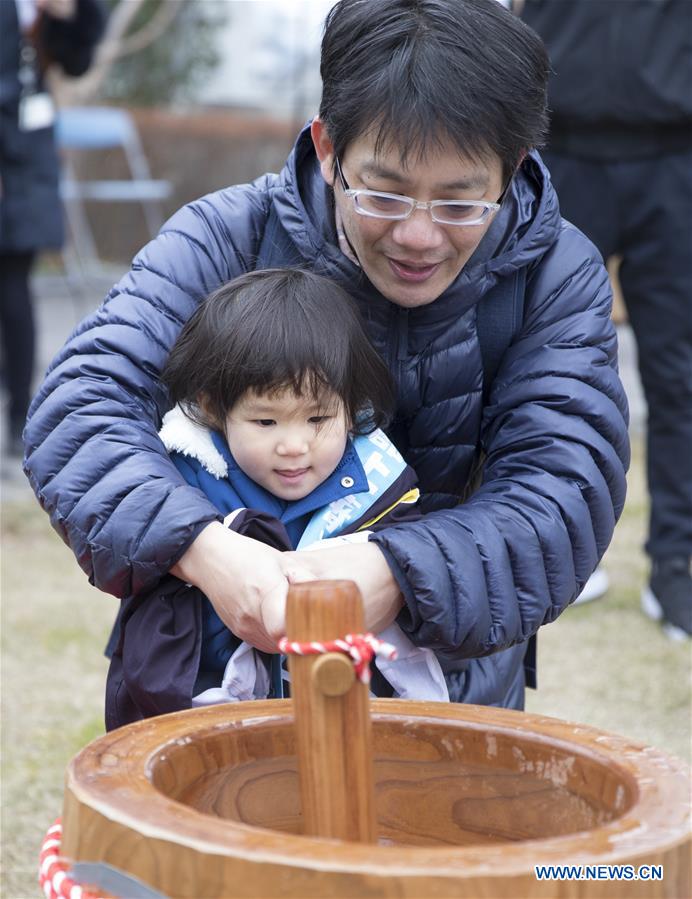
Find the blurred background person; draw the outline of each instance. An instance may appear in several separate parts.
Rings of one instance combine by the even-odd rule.
[[[551,127],[549,147],[543,154],[558,194],[562,215],[590,237],[606,259],[616,254],[623,257],[618,276],[638,349],[639,369],[648,409],[647,434],[647,472],[650,507],[649,533],[645,548],[651,559],[651,580],[642,593],[642,607],[647,615],[661,621],[669,637],[686,640],[692,633],[692,363],[692,6],[687,0],[527,0],[512,7],[546,42],[553,70],[549,88]]]
[[[43,77],[50,65],[57,65],[69,76],[79,76],[88,69],[96,45],[105,30],[105,9],[99,0],[1,0],[0,5],[0,326],[2,333],[4,387],[7,395],[5,419],[7,452],[13,455],[21,455],[21,435],[30,399],[35,351],[35,331],[29,278],[37,252],[44,249],[59,249],[63,241],[63,220],[59,194],[59,165],[54,135],[54,106]]]

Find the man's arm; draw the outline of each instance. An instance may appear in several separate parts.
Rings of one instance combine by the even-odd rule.
[[[158,378],[176,336],[201,299],[221,283],[246,269],[254,254],[257,234],[261,234],[266,213],[266,193],[262,183],[215,193],[183,209],[166,224],[161,234],[136,257],[131,271],[112,290],[101,307],[78,326],[54,360],[32,404],[25,434],[25,469],[39,501],[93,583],[100,589],[123,598],[151,587],[174,566],[204,528],[221,517],[210,501],[185,481],[172,464],[158,436],[161,418],[170,401]]]
[[[404,591],[405,607],[397,622],[418,643],[462,658],[488,654],[528,638],[543,624],[554,620],[578,594],[608,546],[624,503],[629,452],[626,397],[617,373],[615,332],[610,319],[611,293],[606,270],[592,245],[574,228],[564,224],[561,237],[529,279],[524,328],[507,353],[493,385],[485,413],[482,440],[487,456],[481,488],[464,504],[373,536],[385,553]]]
[[[483,443],[487,456],[482,485],[469,501],[455,508],[429,514],[417,522],[400,524],[373,534],[367,547],[354,546],[310,553],[306,563],[322,577],[344,576],[359,580],[368,605],[368,593],[378,597],[368,615],[371,628],[395,612],[394,583],[405,600],[397,621],[415,642],[455,657],[470,658],[491,653],[528,638],[543,624],[555,619],[580,591],[608,545],[625,498],[625,473],[629,459],[626,398],[616,370],[616,337],[609,317],[611,298],[607,274],[593,247],[576,230],[568,227],[531,281],[523,330],[509,350],[494,383],[485,417]],[[388,577],[381,571],[382,562],[389,570]]]
[[[96,46],[104,34],[106,22],[106,9],[101,0],[38,0],[38,9],[43,15],[39,22],[39,39],[42,50],[47,54],[50,62],[58,64],[66,74],[75,77],[83,75],[91,64]]]

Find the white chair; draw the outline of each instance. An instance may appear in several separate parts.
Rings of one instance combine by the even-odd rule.
[[[120,180],[78,180],[69,152],[63,152],[63,165],[61,179],[61,193],[65,207],[72,245],[63,257],[68,275],[76,274],[69,250],[73,249],[81,276],[101,273],[103,269],[85,207],[85,201],[105,203],[137,203],[141,205],[149,235],[154,238],[164,219],[163,201],[172,194],[172,186],[169,181],[153,179],[134,121],[126,109],[110,107],[67,107],[59,110],[56,122],[56,139],[60,151],[83,151],[122,148],[131,178]]]

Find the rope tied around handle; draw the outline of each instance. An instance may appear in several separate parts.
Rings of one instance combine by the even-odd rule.
[[[370,662],[374,656],[383,657],[391,660],[397,657],[397,649],[393,645],[381,640],[371,633],[348,634],[341,638],[329,641],[311,641],[307,642],[289,641],[287,637],[281,638],[278,645],[279,651],[286,655],[299,655],[303,656],[333,652],[341,652],[347,655],[352,659],[357,677],[360,681],[366,685],[370,683]]]

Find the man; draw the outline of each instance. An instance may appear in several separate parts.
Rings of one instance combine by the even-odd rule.
[[[626,402],[617,374],[607,275],[592,244],[560,219],[556,199],[534,148],[545,130],[546,54],[535,34],[494,0],[341,0],[328,15],[322,47],[323,94],[318,118],[300,135],[284,172],[205,197],[176,214],[59,354],[36,399],[26,433],[27,472],[54,524],[98,587],[121,597],[147,589],[169,571],[201,589],[234,633],[262,650],[274,650],[283,631],[287,577],[353,578],[364,595],[367,628],[378,631],[395,618],[415,642],[438,651],[454,700],[522,708],[526,675],[534,666],[528,638],[572,602],[605,550],[623,504],[628,456]],[[388,363],[398,383],[398,408],[390,436],[418,473],[426,518],[375,533],[368,543],[305,553],[280,553],[224,528],[210,502],[183,482],[166,458],[156,432],[169,401],[157,378],[174,338],[203,295],[243,270],[300,264],[336,279],[358,301],[374,344]],[[482,303],[494,304],[510,287],[524,306],[498,370],[483,383],[489,338],[479,339]]]
[[[620,278],[628,315],[637,342],[639,369],[647,402],[647,476],[651,502],[647,551],[652,560],[650,582],[641,595],[644,612],[662,622],[665,632],[676,641],[692,637],[692,274],[690,232],[692,217],[692,10],[688,0],[602,0],[598,4],[585,0],[527,0],[522,16],[546,41],[554,71],[548,95],[552,112],[550,150],[544,157],[559,196],[562,213],[596,244],[604,257],[621,255]]]

